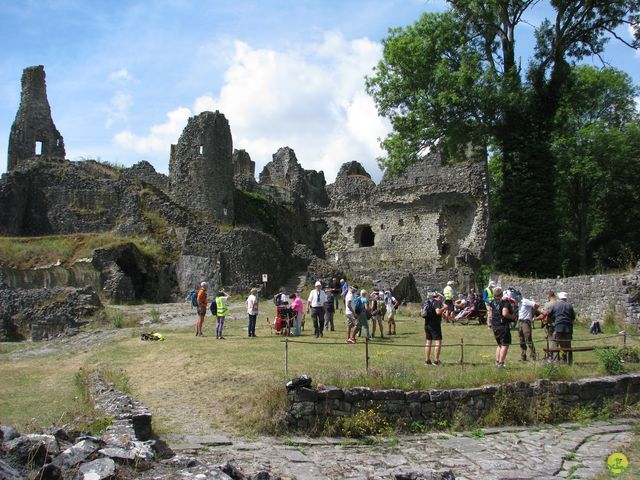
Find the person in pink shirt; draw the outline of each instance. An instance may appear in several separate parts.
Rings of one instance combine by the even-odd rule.
[[[304,306],[302,300],[297,294],[293,293],[289,295],[290,302],[290,307],[295,316],[294,323],[294,336],[301,336],[301,325],[303,317],[304,311]]]

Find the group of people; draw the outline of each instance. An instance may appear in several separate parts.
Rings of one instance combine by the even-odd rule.
[[[558,353],[562,351],[562,358],[564,362],[572,363],[571,343],[576,315],[566,292],[547,292],[547,302],[542,306],[533,300],[522,297],[517,290],[510,288],[505,291],[492,280],[482,294],[487,310],[487,325],[492,331],[497,344],[495,361],[497,368],[504,368],[507,353],[512,342],[511,333],[511,325],[518,322],[519,337],[522,361],[527,361],[527,351],[529,351],[531,360],[537,360],[537,354],[533,340],[532,325],[533,321],[541,321],[550,349],[549,360],[556,361],[560,359]],[[425,365],[440,365],[440,354],[442,342],[441,321],[451,319],[455,307],[452,301],[455,281],[449,281],[443,293],[434,292],[429,300],[422,305],[421,314],[425,321]],[[432,359],[432,348],[434,354]]]
[[[217,320],[216,333],[216,339],[223,340],[226,338],[222,335],[225,318],[228,313],[228,301],[229,295],[222,290],[217,292],[217,294],[211,303],[211,312],[215,315]],[[196,296],[198,317],[196,321],[195,330],[195,334],[198,338],[204,336],[202,330],[208,304],[208,282],[202,281]],[[250,327],[253,315],[253,336],[255,336],[255,324],[258,312],[257,307],[257,297],[254,295],[258,292],[254,287],[251,291],[250,299],[253,296],[255,304],[249,312],[249,323]]]
[[[323,331],[335,331],[334,318],[341,295],[347,324],[346,343],[354,344],[362,334],[368,339],[376,336],[376,330],[383,339],[385,319],[387,324],[387,335],[396,335],[395,315],[400,303],[389,291],[375,287],[370,294],[343,279],[337,284],[334,278],[334,285],[324,289],[321,281],[317,280],[307,299],[306,310],[300,295],[293,293],[288,296],[282,287],[273,299],[278,309],[285,309],[292,322],[293,335],[300,336],[306,312],[312,316],[315,338],[323,337]],[[511,325],[517,321],[522,361],[526,361],[528,351],[530,360],[537,360],[537,354],[533,340],[533,321],[541,321],[551,351],[557,350],[563,353],[562,360],[572,364],[571,342],[576,315],[566,293],[549,291],[544,305],[523,297],[514,288],[504,290],[491,281],[484,290],[482,298],[487,310],[487,325],[492,331],[497,345],[495,359],[497,368],[503,368],[512,341]],[[439,365],[442,342],[442,320],[453,321],[456,315],[471,307],[476,308],[478,298],[473,291],[464,303],[459,299],[455,301],[455,282],[451,279],[441,293],[435,291],[421,309],[426,337],[425,352],[425,365]],[[223,331],[224,321],[228,311],[228,294],[221,289],[212,301],[211,309],[217,319],[216,338],[224,340]],[[252,288],[246,301],[248,320],[247,332],[249,337],[254,337],[259,305],[257,289]],[[202,327],[208,304],[207,282],[202,282],[197,293],[198,318],[196,322],[196,336],[203,336]],[[560,360],[559,355],[555,352],[547,357],[551,360]]]

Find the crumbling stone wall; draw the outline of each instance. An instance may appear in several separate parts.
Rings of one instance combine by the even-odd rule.
[[[384,390],[374,390],[364,387],[347,388],[343,389],[333,388],[318,390],[302,388],[289,392],[290,407],[285,418],[290,427],[303,430],[316,428],[325,422],[353,415],[362,410],[374,408],[379,414],[395,424],[402,422],[407,425],[417,422],[424,425],[435,425],[443,420],[451,421],[455,418],[471,426],[488,414],[495,404],[495,397],[500,388],[496,384],[476,388],[420,391]],[[571,382],[550,381],[542,379],[532,383],[518,382],[500,387],[507,391],[510,397],[517,399],[518,404],[526,406],[526,412],[532,412],[537,402],[550,401],[566,414],[573,407],[587,405],[599,408],[608,400],[626,404],[636,404],[640,399],[640,374],[634,373],[615,377],[586,378]]]
[[[443,166],[441,157],[436,152],[406,170],[400,177],[386,178],[377,186],[362,166],[355,161],[342,166],[334,185],[329,188],[330,208],[321,214],[328,227],[323,239],[327,258],[346,264],[356,274],[368,276],[371,271],[381,271],[414,273],[421,295],[434,286],[440,290],[452,277],[462,284],[470,283],[472,269],[487,258],[488,218],[488,195],[486,161],[475,157],[466,162]]]
[[[558,292],[562,291],[567,292],[576,312],[583,320],[590,319],[602,320],[612,309],[628,323],[640,326],[640,262],[631,273],[623,274],[612,274],[588,275],[550,279],[528,279],[500,274],[496,276],[497,283],[505,288],[511,286],[520,290],[525,297],[544,303],[548,291]]]
[[[50,158],[65,158],[65,150],[63,137],[54,125],[51,115],[51,111],[47,96],[44,67],[40,65],[24,69],[21,82],[22,83],[21,102],[9,137],[7,170],[13,170],[20,162],[34,158],[38,155]],[[42,145],[39,153],[36,149],[38,141]]]
[[[170,173],[170,191],[173,197],[189,209],[203,213],[217,219],[232,222],[234,217],[233,190],[234,169],[232,159],[232,137],[228,121],[222,113],[217,112],[205,112],[190,118],[176,145],[172,145],[169,169]]]

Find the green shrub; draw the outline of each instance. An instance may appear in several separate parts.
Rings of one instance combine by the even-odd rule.
[[[534,403],[532,410],[533,416],[535,423],[544,423],[549,424],[558,422],[564,420],[565,416],[562,406],[552,395],[545,395]]]
[[[388,433],[392,430],[387,419],[381,415],[378,408],[372,407],[373,408],[359,410],[355,415],[338,419],[337,424],[338,431],[345,436],[355,438],[360,438],[371,435],[378,435]]]
[[[622,362],[622,349],[618,348],[605,348],[601,349],[597,349],[596,351],[600,365],[604,372],[610,375],[619,375],[625,373],[626,370]]]
[[[591,405],[581,405],[573,407],[569,410],[568,414],[568,418],[571,420],[582,423],[586,422],[596,416],[594,409]]]
[[[622,360],[626,363],[640,363],[640,351],[638,347],[634,346],[626,346],[621,348],[621,354]]]
[[[124,315],[121,311],[117,311],[112,314],[111,319],[111,323],[113,327],[114,328],[118,329],[123,328],[124,324]]]
[[[156,308],[154,306],[150,312],[151,322],[154,323],[158,323],[160,319],[160,311]]]
[[[523,399],[505,387],[500,387],[497,391],[494,397],[494,405],[481,422],[488,426],[513,425],[525,425],[531,422],[531,414],[530,410]]]
[[[559,366],[554,363],[547,363],[540,368],[540,376],[545,379],[552,380],[557,380],[561,377],[560,370]]]

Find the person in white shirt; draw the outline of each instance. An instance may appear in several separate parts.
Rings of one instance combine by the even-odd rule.
[[[521,361],[527,361],[527,345],[528,345],[531,353],[530,357],[533,362],[537,359],[536,352],[532,337],[532,322],[535,312],[540,306],[533,300],[522,298],[519,309],[518,317],[520,326],[519,329],[519,334],[521,353]]]
[[[356,343],[355,335],[357,328],[357,320],[353,308],[353,302],[354,294],[357,290],[357,286],[349,286],[345,295],[344,300],[345,310],[345,314],[347,318],[347,343]]]
[[[396,335],[395,311],[397,310],[399,303],[396,299],[392,294],[390,290],[385,291],[385,303],[387,312],[388,328],[388,335]]]
[[[311,310],[311,316],[313,320],[314,328],[314,333],[316,338],[323,337],[324,318],[326,306],[325,307],[326,295],[322,288],[322,284],[320,281],[316,281],[314,290],[311,291],[308,298],[307,311]]]
[[[255,331],[258,312],[257,288],[252,288],[246,302],[247,308],[247,312],[249,321],[248,326],[248,337],[255,337]]]

